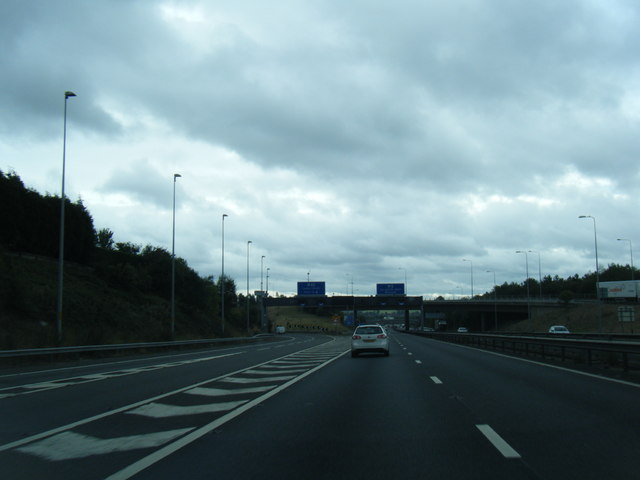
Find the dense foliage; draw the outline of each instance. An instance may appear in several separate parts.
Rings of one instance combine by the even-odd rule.
[[[14,173],[5,174],[0,170],[0,218],[2,225],[0,232],[0,243],[10,251],[30,253],[53,257],[57,257],[59,253],[60,212],[61,206],[60,197],[48,195],[43,196],[31,189],[26,188],[20,178]],[[64,255],[67,260],[82,263],[89,263],[95,246],[95,234],[92,218],[80,200],[74,203],[65,198],[65,250]]]
[[[95,230],[91,216],[80,200],[74,203],[66,199],[65,206],[65,292],[64,316],[68,323],[82,330],[82,335],[77,333],[65,343],[106,342],[122,339],[129,341],[159,340],[169,338],[170,332],[168,323],[171,293],[171,254],[166,249],[149,245],[143,247],[127,242],[115,243],[110,229]],[[17,174],[0,172],[0,282],[0,315],[14,320],[0,324],[3,344],[24,344],[13,339],[7,325],[20,326],[30,322],[52,327],[51,319],[55,318],[55,296],[57,281],[55,262],[59,254],[60,197],[40,194],[25,186]],[[202,278],[181,258],[175,258],[176,335],[183,338],[222,335],[220,316],[220,288],[222,279]],[[251,319],[257,320],[257,306],[254,298],[237,295],[235,281],[225,277],[225,322],[230,328],[225,334],[246,329],[246,301],[250,301]],[[50,332],[35,343],[52,344]],[[24,264],[25,259],[31,259],[31,263]]]
[[[495,287],[495,294],[499,297],[523,297],[527,295],[527,285],[531,298],[540,296],[565,299],[578,298],[596,298],[596,272],[590,272],[580,277],[576,274],[567,278],[562,278],[548,275],[543,277],[541,283],[536,279],[529,277],[528,281],[504,283]],[[606,269],[602,269],[599,273],[599,282],[631,280],[632,276],[631,267],[627,265],[611,264]],[[640,279],[639,271],[634,266],[633,278]],[[494,293],[493,288],[490,292],[485,293],[481,297],[493,297]]]

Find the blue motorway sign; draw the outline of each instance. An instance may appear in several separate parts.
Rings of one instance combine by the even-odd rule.
[[[312,296],[325,295],[325,282],[297,282],[297,296]]]
[[[376,285],[376,295],[405,295],[405,283],[380,283]]]

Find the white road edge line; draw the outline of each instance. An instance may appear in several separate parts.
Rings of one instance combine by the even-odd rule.
[[[350,349],[339,354],[314,368],[234,410],[212,422],[188,434],[176,441],[160,449],[106,478],[105,480],[126,480],[185,446],[193,442],[231,420],[301,380],[339,358],[349,352]]]
[[[515,450],[499,435],[488,425],[484,424],[480,425],[475,425],[480,431],[493,445],[505,458],[521,458],[521,455]]]
[[[445,342],[449,345],[473,350],[477,352],[482,352],[488,354],[499,356],[505,358],[555,369],[576,374],[598,379],[634,387],[640,388],[640,384],[618,379],[607,377],[578,370],[574,370],[569,368],[546,363],[501,353],[467,346],[453,343]]]

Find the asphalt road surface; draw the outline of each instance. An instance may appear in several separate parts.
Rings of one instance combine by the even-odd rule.
[[[318,335],[282,335],[280,341],[194,352],[96,362],[0,373],[0,471],[5,479],[245,479],[520,479],[640,479],[640,386],[405,334],[391,333],[391,356],[366,355],[350,358],[349,339]]]

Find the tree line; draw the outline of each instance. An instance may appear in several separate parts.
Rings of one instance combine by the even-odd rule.
[[[495,295],[499,297],[525,297],[528,289],[531,298],[539,296],[557,298],[566,301],[576,298],[596,298],[596,283],[598,278],[600,282],[632,280],[632,278],[640,279],[639,271],[634,266],[632,275],[631,266],[612,263],[600,271],[597,277],[595,272],[590,272],[581,276],[575,274],[566,278],[562,278],[557,275],[553,276],[549,275],[542,277],[542,282],[533,277],[521,282],[504,283],[497,286],[489,292],[479,295],[484,298],[491,298]]]
[[[64,257],[66,262],[87,267],[108,287],[136,295],[142,299],[150,295],[169,303],[171,294],[171,253],[164,248],[150,245],[143,246],[127,242],[114,242],[114,233],[106,227],[96,232],[92,217],[80,198],[75,203],[65,198],[65,228]],[[43,195],[25,185],[15,172],[4,172],[0,171],[0,253],[18,255],[26,254],[57,259],[59,254],[60,209],[61,201],[60,196],[48,194]],[[225,296],[225,323],[246,330],[246,301],[250,303],[250,318],[254,323],[258,321],[258,306],[255,298],[237,293],[235,281],[227,276],[214,280],[213,276],[202,277],[190,267],[184,259],[175,257],[176,324],[182,323],[191,336],[220,334],[220,294],[223,281]],[[14,286],[8,285],[0,290],[0,310],[17,303],[11,297],[17,293]],[[55,277],[50,281],[55,284]],[[23,288],[29,288],[28,283]]]

